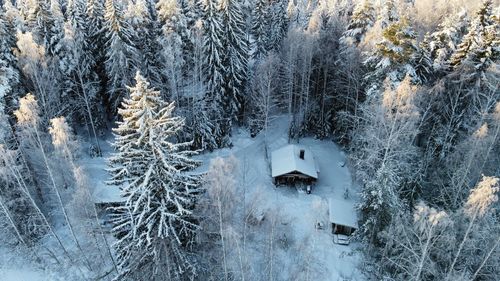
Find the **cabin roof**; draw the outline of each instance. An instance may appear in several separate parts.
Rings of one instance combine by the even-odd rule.
[[[313,153],[307,148],[308,147],[292,144],[283,147],[272,152],[272,178],[279,176],[287,174],[293,172],[298,172],[316,179],[318,178],[319,169],[316,164]],[[300,159],[300,151],[304,149],[304,159]]]
[[[329,201],[329,216],[330,222],[335,224],[342,225],[354,228],[358,228],[357,221],[357,215],[354,202],[347,199],[338,199],[331,198]]]

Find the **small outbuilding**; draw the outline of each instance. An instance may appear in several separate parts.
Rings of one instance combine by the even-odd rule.
[[[315,183],[318,178],[319,173],[319,169],[312,152],[305,146],[291,144],[283,147],[272,152],[272,176],[274,185],[285,184],[294,184],[300,182],[309,185]]]
[[[333,237],[334,242],[338,244],[342,244],[346,245],[349,244],[350,237],[355,231],[358,227],[357,222],[357,217],[354,202],[347,199],[333,199],[333,198],[329,200],[329,218],[331,226]]]

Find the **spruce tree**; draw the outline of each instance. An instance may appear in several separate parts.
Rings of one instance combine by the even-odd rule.
[[[13,53],[13,50],[16,43],[15,39],[15,28],[5,19],[5,15],[3,12],[2,7],[0,7],[0,105],[0,112],[5,113],[8,111],[5,111],[12,102],[17,100],[17,95],[19,84],[20,74],[17,65],[17,60]]]
[[[182,118],[172,116],[174,108],[173,102],[169,104],[162,100],[159,92],[150,88],[148,82],[137,72],[135,86],[130,88],[130,99],[125,99],[118,113],[123,119],[113,131],[115,135],[114,147],[117,151],[110,159],[111,184],[121,185],[122,196],[126,200],[123,205],[114,209],[114,226],[113,231],[118,240],[115,245],[120,273],[115,280],[127,278],[138,280],[146,276],[151,280],[182,280],[185,275],[194,276],[196,267],[185,249],[192,243],[195,232],[198,227],[192,212],[199,189],[199,177],[188,173],[200,163],[189,158],[195,153],[186,149],[191,143],[175,143],[175,136],[185,123]]]
[[[269,3],[269,1],[265,0],[257,0],[253,11],[252,18],[252,32],[254,43],[254,51],[252,55],[256,60],[260,60],[264,58],[267,54],[268,47],[270,39],[269,40],[270,26],[269,28],[270,20],[270,15],[272,15]]]
[[[347,29],[344,33],[343,37],[349,37],[353,38],[355,44],[359,44],[369,27],[373,26],[375,22],[375,10],[373,6],[372,1],[368,0],[359,3],[356,6],[352,16],[351,17]]]
[[[457,48],[450,60],[451,69],[448,75],[444,77],[442,87],[443,94],[438,96],[433,109],[436,113],[434,117],[437,123],[435,132],[432,133],[429,139],[436,149],[436,155],[441,159],[445,159],[454,149],[457,144],[468,139],[475,129],[483,124],[486,114],[494,109],[494,101],[500,100],[500,93],[498,89],[498,75],[497,68],[499,57],[498,22],[493,14],[493,6],[491,1],[484,1],[477,12],[468,29],[468,33],[464,36],[462,42]]]
[[[468,16],[465,10],[463,10],[458,13],[445,18],[443,22],[438,26],[438,30],[434,32],[430,35],[429,48],[431,59],[433,62],[433,70],[439,74],[446,74],[449,70],[450,67],[449,62],[450,57],[455,51],[462,38],[466,32],[469,21]]]
[[[218,147],[217,141],[213,134],[214,130],[214,125],[209,118],[207,112],[208,112],[206,103],[204,99],[195,98],[193,102],[194,102],[191,125],[191,129],[193,141],[193,147],[202,151],[207,150],[212,151]]]
[[[99,0],[87,0],[86,8],[86,12],[88,25],[89,46],[91,50],[92,55],[95,62],[95,72],[99,75],[100,83],[101,88],[104,88],[106,79],[105,70],[105,46],[106,42],[104,25],[105,21],[104,16],[104,8],[103,1]]]
[[[106,118],[103,106],[103,99],[101,93],[102,89],[100,84],[100,80],[95,53],[96,49],[92,37],[94,30],[90,27],[87,15],[87,5],[84,0],[75,0],[68,3],[67,10],[68,18],[67,29],[71,30],[70,35],[65,38],[66,55],[62,58],[60,63],[63,75],[65,75],[65,90],[70,98],[75,114],[72,116],[79,121],[83,119],[87,127],[89,135],[93,138],[98,155],[100,151],[98,137],[98,130],[106,125]]]
[[[420,42],[416,51],[413,55],[411,64],[415,70],[416,81],[421,83],[425,83],[429,81],[433,76],[433,67],[430,53],[429,42],[429,36],[427,33],[423,40]]]
[[[240,0],[221,0],[221,8],[223,26],[224,38],[223,44],[225,52],[223,58],[223,65],[225,66],[224,79],[225,96],[226,108],[225,117],[241,121],[243,112],[244,92],[245,83],[248,77],[248,57],[249,49],[245,31],[246,31],[243,7],[243,2]]]
[[[381,13],[380,13],[378,21],[380,22],[382,28],[384,29],[388,27],[390,25],[400,20],[398,9],[395,2],[396,0],[386,0],[383,5]]]
[[[162,86],[167,82],[163,71],[164,65],[163,61],[158,54],[161,52],[161,46],[159,40],[161,33],[160,24],[157,20],[154,14],[155,10],[151,1],[142,0],[138,0],[134,3],[130,3],[129,9],[133,11],[130,15],[129,21],[132,29],[132,38],[138,50],[138,61],[135,63],[148,81],[157,89],[162,89]]]
[[[60,55],[62,46],[61,41],[64,36],[63,25],[63,18],[57,18],[57,12],[54,14],[51,9],[49,1],[45,0],[34,0],[31,4],[27,20],[29,27],[31,28],[37,43],[44,46],[47,54],[53,57]]]
[[[90,79],[95,63],[92,53],[90,37],[90,30],[87,20],[85,0],[72,0],[67,7],[68,19],[68,25],[72,32],[72,46],[67,47],[71,50],[67,50],[68,53],[72,51],[76,53],[74,64],[77,64],[80,72],[85,79]],[[70,60],[69,55],[62,60]],[[75,83],[76,79],[70,82]],[[66,76],[70,73],[66,72]]]
[[[204,99],[206,104],[206,108],[208,112],[208,117],[213,124],[213,134],[219,147],[224,147],[230,144],[229,136],[231,127],[229,118],[226,112],[230,110],[227,107],[228,101],[226,97],[226,87],[224,87],[224,82],[225,74],[227,70],[224,64],[225,53],[225,49],[222,19],[217,7],[217,1],[213,0],[205,0],[203,17],[204,31],[204,70],[206,82],[206,94]]]
[[[134,44],[132,37],[132,30],[130,26],[125,20],[120,5],[115,2],[117,0],[106,0],[105,13],[106,45],[106,59],[105,63],[108,80],[107,90],[108,92],[108,100],[111,107],[111,111],[115,111],[123,98],[126,90],[126,86],[131,84],[134,69],[136,69],[136,64],[138,56],[138,52]]]
[[[411,61],[417,51],[416,40],[416,36],[407,18],[403,18],[399,21],[391,24],[383,31],[383,38],[376,46],[375,50],[364,63],[368,66],[371,71],[367,74],[367,78],[371,84],[367,90],[368,94],[379,90],[381,82],[388,78],[391,83],[397,83],[403,80],[407,74],[411,76],[414,83],[419,81],[411,64]]]
[[[279,52],[281,48],[281,45],[288,32],[289,20],[287,11],[288,7],[289,1],[287,0],[278,0],[273,2],[271,6],[270,24],[270,33],[268,47],[268,52],[272,50]]]
[[[493,11],[493,2],[490,0],[485,0],[479,9],[468,30],[469,30],[453,55],[450,60],[450,64],[456,69],[460,64],[465,63],[472,66],[476,74],[480,73],[486,70],[489,66],[500,58],[500,49],[499,51],[500,41],[498,38],[499,22],[495,17]]]

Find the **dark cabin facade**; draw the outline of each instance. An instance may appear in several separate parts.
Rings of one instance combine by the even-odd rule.
[[[312,153],[307,147],[296,145],[288,145],[272,152],[272,173],[273,183],[276,185],[290,185],[292,186],[298,184],[312,185],[317,181],[319,172],[316,162]]]

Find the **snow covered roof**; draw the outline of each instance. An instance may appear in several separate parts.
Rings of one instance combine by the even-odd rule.
[[[331,223],[333,223],[350,227],[357,228],[357,217],[354,202],[348,200],[340,199],[333,199],[332,197],[329,201],[329,218]]]
[[[319,168],[317,166],[313,155],[311,151],[307,148],[303,146],[291,144],[283,147],[272,152],[272,178],[279,176],[289,173],[294,172],[299,172],[314,178],[317,179],[318,177]],[[304,150],[303,160],[300,156],[301,150]]]

